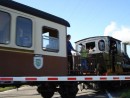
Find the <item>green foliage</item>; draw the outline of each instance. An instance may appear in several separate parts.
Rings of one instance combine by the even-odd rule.
[[[130,98],[130,90],[129,90],[126,92],[122,93],[121,98]]]
[[[14,86],[10,87],[0,87],[0,92],[13,89],[17,87],[12,87]]]

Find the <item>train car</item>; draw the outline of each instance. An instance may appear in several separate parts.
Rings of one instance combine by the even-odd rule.
[[[3,77],[12,77],[12,76],[19,77],[27,77],[32,76],[36,77],[49,76],[67,76],[68,74],[66,46],[66,41],[67,27],[70,27],[70,23],[65,20],[61,18],[42,11],[36,9],[16,2],[11,0],[0,0],[0,76]],[[38,89],[39,93],[46,98],[48,98],[53,95],[56,88],[56,83],[45,82],[43,83],[39,83],[40,81],[36,83],[33,83],[35,85],[38,85]],[[14,82],[14,85],[19,85],[23,82],[20,82],[20,84]],[[6,84],[9,80],[6,78]],[[3,85],[3,81],[1,82],[1,86]],[[2,79],[0,78],[0,80],[4,80]],[[30,83],[27,84],[33,84],[32,83]],[[42,91],[43,89],[44,87],[44,91]],[[26,82],[25,80],[24,83]],[[49,86],[47,85],[50,84]]]
[[[67,75],[67,71],[66,64],[67,66],[66,49],[66,38],[63,36],[66,36],[67,29],[70,25],[68,22],[63,19],[60,18],[55,16],[29,7],[10,0],[6,1],[5,0],[1,0],[0,3],[0,55],[1,53],[0,60],[1,58],[0,67],[0,75],[3,76],[49,76],[51,75],[55,76],[64,75],[62,76]],[[62,70],[57,70],[57,69],[61,69]]]
[[[70,26],[69,22],[59,17],[53,15],[25,5],[16,2],[11,0],[0,0],[0,87],[11,85],[19,86],[23,84],[34,85],[38,86],[37,90],[41,95],[42,97],[47,98],[51,98],[56,90],[59,92],[62,98],[75,98],[78,91],[78,84],[86,82],[90,85],[90,81],[111,80],[116,78],[117,80],[130,80],[129,76],[125,76],[117,79],[117,76],[115,77],[109,77],[110,75],[120,75],[129,74],[129,58],[126,53],[127,52],[121,53],[121,41],[111,37],[107,36],[101,36],[88,38],[80,40],[75,43],[77,52],[73,57],[73,62],[74,62],[72,71],[69,68],[67,53],[67,42],[66,44],[67,27],[71,27]],[[89,54],[87,59],[89,68],[90,69],[82,71],[81,68],[81,58],[79,53],[81,44],[85,45],[86,49],[89,47],[94,48],[92,52]],[[112,47],[113,43],[115,47],[114,57]],[[101,77],[105,75],[107,77]]]

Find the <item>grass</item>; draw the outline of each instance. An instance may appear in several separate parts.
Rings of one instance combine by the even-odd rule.
[[[5,88],[1,87],[0,88],[0,92],[2,92],[8,90],[14,89],[17,88],[12,86],[10,87],[3,87]]]
[[[123,93],[122,93],[120,98],[130,98],[130,90],[127,91]]]

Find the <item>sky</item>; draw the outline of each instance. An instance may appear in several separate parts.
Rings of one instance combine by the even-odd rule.
[[[66,20],[70,23],[70,27],[68,27],[67,32],[67,33],[71,35],[71,41],[74,48],[75,46],[74,42],[78,41],[78,40],[90,37],[99,36],[111,36],[120,40],[124,42],[130,42],[130,10],[129,12],[130,6],[130,0],[13,0],[21,3],[32,7],[57,16]],[[130,57],[130,46],[128,46],[128,53]]]

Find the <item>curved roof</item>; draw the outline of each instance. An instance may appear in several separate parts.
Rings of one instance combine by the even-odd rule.
[[[98,38],[105,38],[105,37],[109,38],[113,40],[116,40],[121,42],[121,41],[117,39],[110,36],[93,36],[95,37],[90,37],[79,40],[74,43],[77,43],[81,41],[88,40],[86,39]]]
[[[39,10],[28,6],[23,4],[21,4],[17,2],[10,0],[0,0],[0,5],[11,8],[12,9],[13,9],[24,12],[25,13],[27,13],[41,18],[54,22],[58,23],[62,25],[70,27],[70,26],[69,22],[61,18],[50,14]]]

